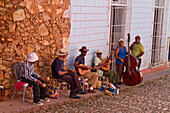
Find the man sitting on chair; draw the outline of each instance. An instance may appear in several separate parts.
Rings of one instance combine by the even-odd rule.
[[[103,71],[102,69],[98,69],[96,70],[98,74],[100,77],[104,76],[109,77],[109,82],[110,82],[115,85],[116,85],[116,84],[119,80],[119,79],[118,75],[116,71],[108,70],[110,71]],[[103,59],[102,58],[102,52],[99,48],[96,52],[96,57],[94,59],[94,65],[97,66],[101,63]]]
[[[39,105],[43,105],[44,104],[40,102],[40,99],[45,101],[49,102],[50,100],[46,98],[46,88],[44,88],[41,86],[45,79],[44,77],[41,77],[35,72],[34,67],[34,63],[39,59],[35,52],[31,52],[31,54],[30,52],[27,58],[27,61],[24,61],[22,64],[22,68],[20,78],[21,76],[22,81],[30,84],[33,85],[33,101],[34,103]]]
[[[89,67],[84,65],[85,64],[85,57],[87,53],[87,51],[88,51],[90,50],[85,47],[87,46],[84,46],[80,49],[78,50],[82,53],[75,59],[74,67],[76,68],[76,71],[78,71],[78,68],[85,70],[88,70],[89,68]],[[89,93],[95,93],[94,88],[96,88],[96,87],[98,80],[98,74],[95,72],[86,72],[86,73],[82,75],[78,72],[78,75],[82,77],[83,78],[87,78],[88,80],[88,82],[90,86]],[[79,65],[82,64],[83,64],[83,65]]]
[[[80,82],[78,78],[78,76],[75,71],[75,70],[68,69],[70,70],[64,70],[64,60],[67,56],[69,52],[68,53],[67,49],[63,48],[61,50],[60,48],[57,52],[58,57],[53,61],[52,66],[51,64],[53,78],[59,79],[69,83],[71,85],[71,89],[70,96],[68,97],[76,99],[80,99],[81,97],[76,95],[76,93],[80,90],[81,86]]]

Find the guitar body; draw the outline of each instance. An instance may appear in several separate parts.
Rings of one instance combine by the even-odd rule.
[[[100,67],[100,69],[102,69],[104,71],[109,71],[110,69],[111,59],[108,60],[108,58],[104,58],[104,60],[98,65],[103,65],[103,66]],[[108,61],[108,65],[105,65],[102,64],[106,63],[107,59]]]
[[[124,72],[123,75],[123,81],[126,85],[131,86],[137,85],[138,84],[142,82],[143,78],[144,77],[140,77],[141,74],[138,72],[131,72],[133,73]]]
[[[88,72],[92,72],[91,71],[90,69],[86,70],[84,70],[80,68],[78,68],[78,71],[80,75],[83,75]],[[78,65],[83,66],[84,66],[86,65],[80,64]],[[89,66],[88,66],[89,68],[91,67]]]
[[[137,65],[138,63],[135,57],[131,55],[130,54],[131,67],[130,65],[129,70],[131,70],[131,72],[128,72],[127,70],[128,66],[128,62],[127,64],[128,60],[128,57],[126,57],[124,61],[124,65],[126,66],[126,71],[124,72],[123,73],[123,81],[126,85],[131,86],[136,85],[142,82],[143,78],[142,73],[141,72],[136,70],[137,69]]]
[[[130,55],[130,62],[131,60],[129,68],[130,72],[128,72],[128,55],[125,59],[124,62],[124,66],[126,66],[126,70],[127,71],[123,72],[122,77],[123,75],[123,81],[126,85],[131,86],[137,85],[138,84],[142,82],[143,80],[143,76],[141,72],[137,70],[138,62],[135,57],[136,56]]]

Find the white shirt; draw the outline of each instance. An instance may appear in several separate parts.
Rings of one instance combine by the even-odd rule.
[[[95,66],[99,65],[99,62],[100,64],[102,60],[98,57],[96,56],[94,59],[94,64]],[[99,69],[96,69],[99,76],[103,76],[103,71]]]

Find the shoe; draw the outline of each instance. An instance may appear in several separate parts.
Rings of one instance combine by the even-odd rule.
[[[46,98],[42,99],[39,99],[46,102],[50,102],[50,100]]]
[[[88,92],[91,93],[95,93],[97,92],[93,89],[94,90],[89,89]]]
[[[124,84],[122,83],[124,82],[120,82],[116,84],[121,85]]]
[[[87,92],[82,90],[80,90],[75,93],[79,94],[87,94]]]
[[[115,87],[120,89],[120,87],[115,84],[113,84]]]
[[[76,99],[80,99],[82,97],[75,95],[71,95],[68,97]]]
[[[43,105],[43,103],[39,101],[40,102],[34,102],[34,104],[39,105]]]

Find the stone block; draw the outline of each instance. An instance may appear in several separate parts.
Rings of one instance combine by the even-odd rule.
[[[41,24],[38,29],[38,33],[42,36],[45,36],[49,34],[49,32],[47,28],[44,24]]]
[[[5,3],[4,4],[4,0],[1,0],[0,2],[0,6],[3,7]]]
[[[3,75],[0,75],[0,80],[1,82],[4,78]]]
[[[25,20],[25,13],[23,9],[20,9],[16,10],[13,14],[13,20],[16,21],[21,21]]]
[[[43,13],[42,17],[43,15],[43,20],[46,21],[50,20],[50,15],[49,17],[48,13]]]

